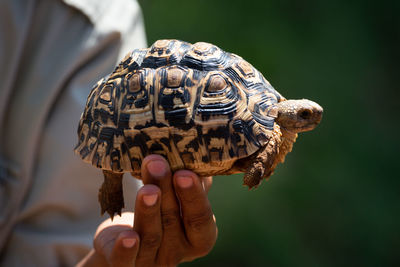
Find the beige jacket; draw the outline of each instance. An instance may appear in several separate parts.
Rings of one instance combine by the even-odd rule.
[[[102,181],[102,172],[83,162],[72,152],[77,140],[77,125],[89,91],[98,79],[112,71],[116,64],[129,50],[146,46],[143,22],[139,6],[135,0],[115,0],[111,1],[89,0],[0,0],[0,224],[0,266],[71,266],[80,260],[91,248],[94,231],[99,223],[107,217],[101,217],[97,196],[98,189]],[[126,183],[126,203],[131,210],[138,185],[134,179],[124,179]]]

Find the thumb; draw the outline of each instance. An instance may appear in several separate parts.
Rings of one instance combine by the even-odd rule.
[[[139,248],[139,241],[140,243],[139,235],[132,229],[133,213],[123,213],[122,217],[118,217],[112,221],[109,219],[105,221],[99,226],[95,235],[94,246],[95,251],[105,259],[109,266],[134,266],[134,265]]]
[[[132,267],[134,265],[139,248],[139,235],[131,228],[127,226],[116,225],[107,227],[97,233],[96,237],[94,240],[94,248],[98,254],[102,256],[110,266],[120,266],[122,267],[127,266]]]
[[[110,266],[116,266],[121,267],[128,266],[130,267],[135,266],[135,262],[136,258],[139,248],[139,236],[133,229],[128,231],[124,231],[120,233],[116,239],[110,256],[108,261],[110,264]]]

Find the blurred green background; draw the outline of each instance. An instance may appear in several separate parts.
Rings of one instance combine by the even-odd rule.
[[[210,198],[219,228],[219,238],[210,255],[183,266],[400,266],[400,176],[397,170],[399,159],[399,103],[398,96],[400,53],[400,1],[353,1],[291,0],[271,1],[205,0],[201,1],[155,0],[141,0],[144,14],[149,45],[158,39],[175,38],[190,42],[205,41],[215,44],[225,50],[240,55],[260,70],[278,91],[287,98],[306,98],[314,100],[324,107],[324,117],[320,126],[314,131],[300,135],[292,153],[287,156],[285,164],[278,167],[274,175],[256,190],[248,191],[242,184],[242,175],[215,178]]]

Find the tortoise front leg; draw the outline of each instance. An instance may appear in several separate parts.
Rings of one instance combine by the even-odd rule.
[[[104,177],[104,181],[99,191],[98,197],[101,207],[101,214],[103,215],[106,211],[110,216],[112,220],[115,213],[121,216],[121,209],[124,208],[124,202],[122,184],[123,173],[117,173],[107,170],[103,170]]]
[[[278,145],[280,142],[280,135],[273,135],[267,144],[263,147],[249,159],[249,164],[244,176],[243,180],[243,184],[248,186],[250,190],[251,188],[257,188],[263,179],[271,176],[276,166],[276,157],[279,151]]]

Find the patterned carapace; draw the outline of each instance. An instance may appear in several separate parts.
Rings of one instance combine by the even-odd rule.
[[[114,172],[130,172],[139,178],[142,159],[149,154],[162,154],[169,161],[172,170],[183,169],[190,169],[201,175],[212,175],[228,173],[235,161],[253,154],[267,143],[276,132],[275,113],[269,111],[270,106],[285,100],[254,67],[237,55],[226,52],[214,45],[202,42],[192,44],[176,40],[158,40],[150,48],[135,50],[128,54],[110,75],[100,80],[90,93],[78,129],[79,140],[76,151],[83,159],[97,167]]]

